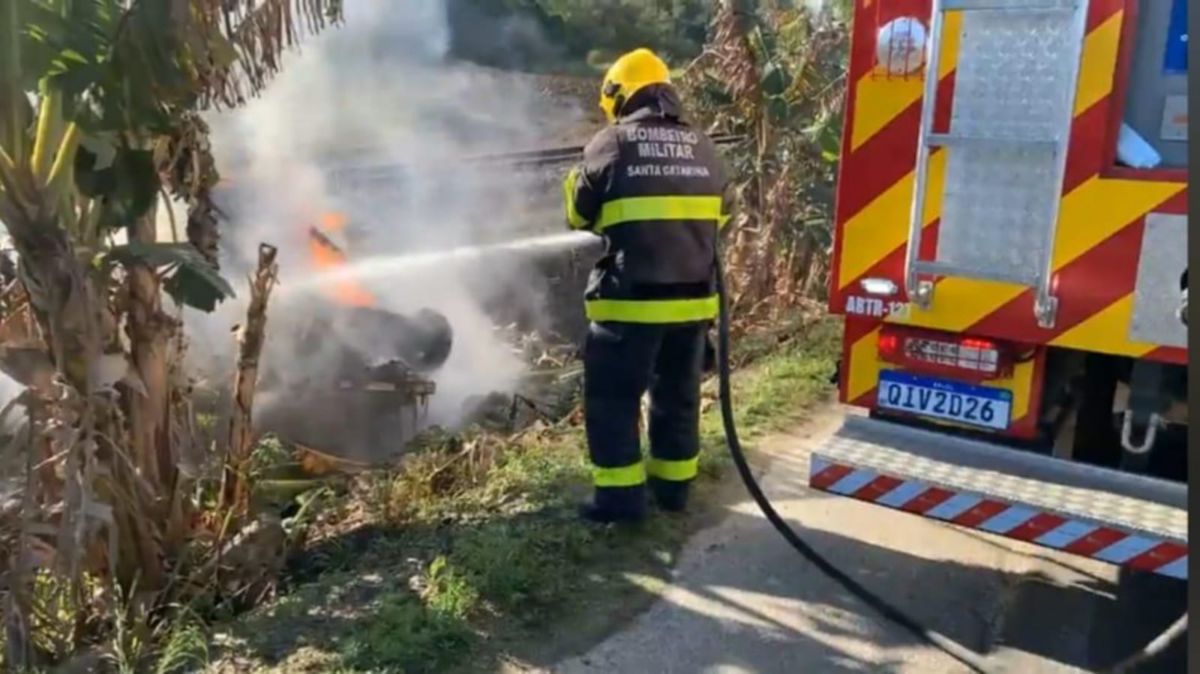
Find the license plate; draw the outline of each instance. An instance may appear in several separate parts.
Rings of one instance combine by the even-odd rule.
[[[994,430],[1007,430],[1010,421],[1012,402],[1011,391],[886,370],[881,372],[877,392],[877,406],[883,409],[919,415]]]

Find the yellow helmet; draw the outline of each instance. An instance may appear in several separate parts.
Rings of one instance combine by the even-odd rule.
[[[670,82],[670,74],[667,65],[649,49],[640,48],[623,55],[612,64],[606,74],[601,88],[600,105],[609,121],[614,121],[621,107],[636,92],[647,85]]]

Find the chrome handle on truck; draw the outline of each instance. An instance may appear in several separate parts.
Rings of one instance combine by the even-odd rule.
[[[943,0],[933,0],[926,48],[924,90],[918,138],[916,164],[914,175],[914,191],[911,205],[905,267],[905,289],[909,302],[927,310],[932,300],[933,283],[919,280],[918,260],[921,247],[928,182],[927,177],[931,146],[927,139],[932,131],[936,104],[944,13]]]

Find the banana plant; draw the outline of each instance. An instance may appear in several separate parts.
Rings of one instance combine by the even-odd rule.
[[[234,291],[216,268],[218,212],[209,195],[218,178],[201,112],[239,106],[263,89],[280,66],[286,48],[342,19],[339,0],[5,0],[0,3],[0,218],[18,255],[18,278],[26,290],[51,362],[58,374],[55,391],[41,391],[40,439],[26,449],[58,464],[60,471],[26,471],[26,500],[42,512],[24,514],[20,548],[0,565],[7,565],[16,598],[43,559],[53,560],[53,572],[73,584],[85,575],[115,579],[122,587],[153,593],[163,589],[173,560],[188,539],[188,482],[177,472],[180,376],[174,366],[180,326],[163,308],[163,291],[177,303],[209,312]],[[9,666],[33,666],[26,606],[10,600],[6,609]],[[183,201],[188,209],[187,242],[157,240],[156,210],[169,199]],[[34,548],[54,550],[50,556],[31,554]]]
[[[720,0],[706,49],[687,71],[685,82],[694,112],[712,128],[744,135],[748,140],[730,156],[741,211],[731,228],[733,241],[728,248],[734,307],[745,313],[764,303],[794,296],[794,289],[810,288],[832,223],[832,191],[841,126],[841,106],[848,41],[848,4],[845,0],[817,3],[781,0]]]

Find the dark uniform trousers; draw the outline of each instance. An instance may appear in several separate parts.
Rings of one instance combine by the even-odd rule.
[[[699,433],[700,389],[708,323],[650,324],[604,322],[590,325],[585,346],[585,415],[590,458],[596,474],[596,506],[612,512],[636,512],[645,502],[644,485],[647,478],[660,504],[669,510],[683,507],[689,482],[694,478],[700,449]],[[648,389],[650,396],[648,432],[649,461],[643,461],[639,429],[641,399]]]

